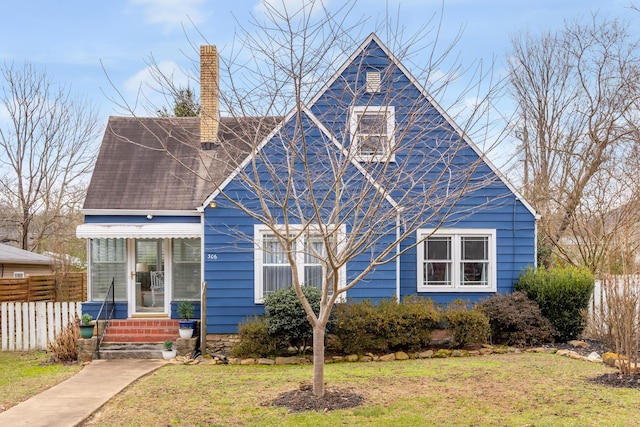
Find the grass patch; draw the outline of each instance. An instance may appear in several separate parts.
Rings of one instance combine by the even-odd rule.
[[[286,409],[260,405],[273,399],[281,392],[292,390],[311,380],[312,366],[290,366],[170,365],[135,383],[103,407],[87,425],[106,426],[139,425],[194,426],[229,426],[370,425],[377,426],[400,425],[415,426],[430,425],[467,426],[502,425],[571,426],[630,425],[640,418],[640,390],[609,388],[590,383],[588,379],[613,370],[605,366],[546,354],[524,354],[520,355],[494,355],[486,357],[414,360],[400,362],[339,364],[327,365],[325,375],[329,387],[344,387],[359,391],[367,400],[361,407],[324,413],[288,413]]]
[[[71,377],[81,369],[81,365],[44,364],[48,358],[47,353],[42,351],[32,352],[0,352],[0,412],[5,410],[27,399],[32,396],[53,386]]]

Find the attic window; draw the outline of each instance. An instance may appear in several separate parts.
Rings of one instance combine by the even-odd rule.
[[[395,122],[395,108],[392,106],[369,106],[365,107],[352,107],[350,121],[351,149],[357,160],[367,162],[395,161],[392,150],[395,140],[394,134]]]
[[[371,93],[380,92],[380,73],[378,72],[367,72],[366,75],[366,91]]]

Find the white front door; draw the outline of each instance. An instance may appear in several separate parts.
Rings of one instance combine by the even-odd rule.
[[[131,255],[129,259],[132,270],[129,297],[130,315],[143,314],[151,314],[166,315],[169,311],[169,275],[167,269],[168,261],[166,263],[168,239],[156,238],[148,239],[132,239],[129,247]]]

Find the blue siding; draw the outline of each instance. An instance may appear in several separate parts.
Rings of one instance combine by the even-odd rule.
[[[103,302],[88,301],[82,303],[82,314],[87,313],[91,315],[96,320]],[[115,308],[116,306],[114,317],[116,319],[127,319],[128,315],[128,306],[127,302],[119,302],[115,301]]]
[[[406,195],[431,201],[438,195],[466,189],[441,227],[496,229],[497,292],[510,292],[521,271],[535,263],[535,219],[526,207],[479,157],[436,109],[398,68],[394,67],[384,51],[373,42],[360,54],[310,108],[311,114],[322,118],[322,123],[337,140],[348,142],[349,107],[359,105],[383,106],[389,104],[388,91],[366,93],[357,89],[365,85],[365,71],[384,70],[382,84],[393,88],[398,97],[394,96],[396,134],[404,134],[406,140],[418,141],[418,150],[408,156],[401,151],[396,154],[396,163],[390,167],[418,170],[427,166],[425,180],[398,190],[391,196],[399,200]],[[254,250],[253,245],[254,221],[222,198],[218,198],[216,208],[205,207],[204,253],[216,256],[205,260],[204,280],[208,282],[207,305],[207,333],[232,333],[237,331],[237,325],[248,317],[264,313],[262,305],[254,303]],[[347,298],[356,300],[367,299],[374,301],[393,297],[396,292],[396,260],[377,267],[347,293]],[[294,138],[300,127],[306,132],[308,156],[332,146],[311,120],[304,116],[297,127],[294,118],[283,128],[282,134]],[[400,257],[400,297],[417,294],[416,248],[412,248]],[[363,197],[361,191],[370,185],[353,167],[345,179],[354,190],[352,194],[345,193],[342,204],[353,202],[349,197]],[[487,297],[492,293],[423,293],[440,304],[460,298],[472,301]],[[232,195],[246,205],[256,198],[238,181],[232,181],[225,189],[226,196]],[[272,144],[267,144],[261,154],[275,164],[283,161],[282,144],[277,144],[282,135],[275,135]],[[369,265],[370,254],[362,254],[347,264],[347,283]],[[437,225],[443,219],[437,208],[449,206],[436,206],[424,213],[425,229]],[[314,171],[323,177],[314,181],[315,191],[322,192],[332,180],[331,169]],[[395,222],[382,225],[382,243],[395,240]],[[257,174],[264,185],[273,184],[258,160]],[[438,182],[438,177],[443,171],[452,173],[453,179],[446,186]],[[447,154],[455,161],[446,166],[440,161]],[[402,244],[403,249],[415,242],[415,234]],[[364,197],[371,197],[372,202],[381,196],[372,190]],[[403,207],[408,215],[417,208],[407,203]],[[333,201],[329,195],[324,201],[330,208]],[[474,171],[470,179],[464,179],[468,170]],[[417,114],[422,120],[418,123],[411,122]],[[274,210],[271,215],[282,216],[282,212]],[[298,162],[297,168],[309,167]]]

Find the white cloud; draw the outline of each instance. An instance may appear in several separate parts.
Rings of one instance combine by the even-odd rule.
[[[143,7],[146,22],[154,24],[164,24],[166,28],[178,27],[185,22],[191,21],[196,25],[201,24],[205,21],[206,15],[200,8],[205,2],[205,0],[131,0],[131,4]]]
[[[160,61],[154,66],[149,66],[139,71],[125,81],[123,85],[124,91],[124,95],[128,100],[133,99],[137,100],[133,108],[137,114],[142,114],[143,109],[149,112],[154,112],[158,109],[171,103],[172,99],[171,93],[166,87],[166,82],[162,83],[163,80],[169,81],[175,87],[179,88],[193,86],[189,78],[181,67],[176,63],[172,61]]]

